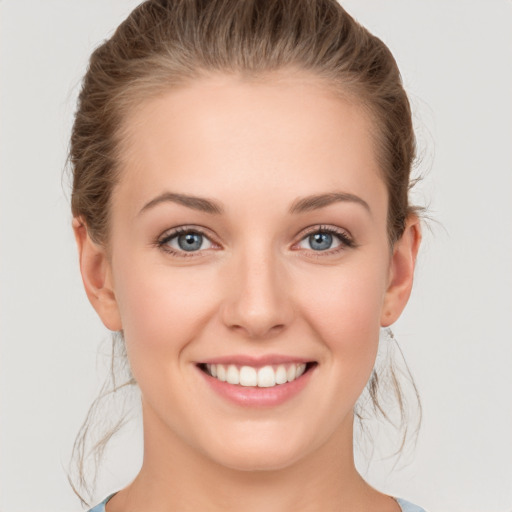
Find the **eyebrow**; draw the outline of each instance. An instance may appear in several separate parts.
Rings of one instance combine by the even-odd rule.
[[[337,202],[349,202],[358,204],[362,206],[371,214],[371,210],[367,202],[358,196],[349,193],[337,192],[333,193],[320,194],[308,196],[295,200],[289,210],[289,214],[298,214],[323,208]],[[221,215],[224,211],[223,207],[217,202],[213,200],[179,193],[166,192],[149,201],[140,211],[139,215],[161,203],[170,202],[182,205],[186,207],[210,214]]]
[[[149,201],[140,211],[139,215],[161,203],[167,202],[171,202],[185,206],[189,208],[211,214],[223,214],[223,207],[218,203],[210,199],[202,198],[178,193],[166,192]]]
[[[358,196],[348,193],[336,192],[334,193],[330,193],[308,196],[298,199],[294,202],[289,210],[291,214],[297,214],[322,208],[337,202],[349,202],[358,204],[362,206],[371,214],[371,210],[367,202]]]

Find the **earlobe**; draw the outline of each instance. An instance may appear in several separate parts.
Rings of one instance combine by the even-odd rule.
[[[399,317],[406,305],[411,293],[413,282],[416,259],[421,241],[421,228],[419,219],[416,215],[412,215],[408,218],[403,235],[395,244],[390,265],[389,279],[383,306],[381,318],[381,327],[387,327],[395,322]]]
[[[74,218],[72,225],[78,250],[80,269],[84,286],[88,299],[100,317],[105,326],[112,331],[120,331],[122,327],[117,303],[114,291],[112,276],[111,267],[105,248],[101,245],[96,243],[91,239],[85,224],[80,218]]]

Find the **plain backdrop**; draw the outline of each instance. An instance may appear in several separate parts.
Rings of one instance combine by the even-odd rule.
[[[416,502],[432,512],[512,512],[512,228],[512,2],[504,0],[351,0],[342,2],[349,12],[387,43],[396,56],[413,105],[420,152],[419,170],[427,175],[415,194],[415,200],[429,205],[432,233],[426,231],[413,296],[395,331],[419,387],[424,407],[424,422],[416,450],[398,470],[379,462],[367,472],[371,483],[387,492]],[[66,481],[66,470],[74,437],[103,377],[103,359],[97,357],[98,347],[109,337],[87,302],[81,283],[71,230],[67,182],[62,177],[75,99],[89,54],[139,2],[134,0],[0,0],[1,173],[0,180],[0,512],[66,512],[82,510]],[[139,460],[138,426],[134,425],[109,457],[97,498],[126,484],[136,471]]]

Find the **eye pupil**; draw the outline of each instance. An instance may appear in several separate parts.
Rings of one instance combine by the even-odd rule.
[[[178,244],[181,249],[185,251],[194,251],[200,249],[202,245],[203,240],[203,236],[198,233],[189,233],[178,236]]]
[[[328,233],[318,232],[310,236],[309,239],[310,245],[313,250],[317,250],[319,251],[328,249],[331,247],[333,239],[332,235]]]

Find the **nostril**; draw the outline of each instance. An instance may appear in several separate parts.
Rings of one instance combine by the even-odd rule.
[[[269,331],[272,332],[278,332],[284,329],[285,327],[285,325],[283,324],[277,324],[279,325],[272,326]]]
[[[265,325],[247,322],[245,325],[235,324],[228,326],[231,330],[245,333],[245,335],[252,339],[263,339],[277,335],[285,329],[285,324],[281,324],[273,325],[269,327]]]

